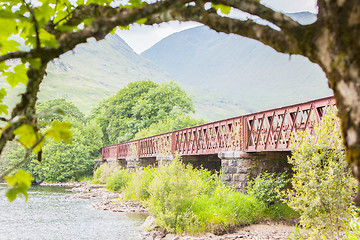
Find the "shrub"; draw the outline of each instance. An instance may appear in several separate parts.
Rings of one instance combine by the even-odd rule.
[[[106,184],[106,179],[115,171],[120,169],[120,167],[117,163],[113,163],[109,164],[108,163],[104,163],[94,172],[93,183],[96,184]]]
[[[189,166],[187,167],[181,163],[179,158],[175,158],[171,164],[163,166],[156,171],[154,177],[149,186],[150,197],[149,201],[152,213],[156,216],[160,225],[170,232],[175,232],[179,233],[185,230],[187,226],[193,225],[194,214],[191,212],[190,208],[196,196],[200,195],[203,185],[202,180],[199,175],[199,171],[195,170]]]
[[[269,205],[281,200],[283,196],[280,191],[285,189],[290,180],[291,179],[287,179],[287,174],[285,173],[278,174],[265,172],[260,174],[255,178],[248,182],[247,191],[248,194],[253,196]]]
[[[136,170],[136,171],[132,173],[131,178],[128,184],[128,185],[124,191],[125,195],[125,199],[130,199],[138,201],[142,201],[147,200],[150,196],[149,190],[149,186],[154,177],[154,174],[157,169],[149,167],[148,168]]]
[[[300,212],[300,223],[303,228],[311,229],[310,238],[324,238],[337,239],[342,237],[345,227],[345,219],[350,216],[350,212],[349,207],[354,190],[354,180],[351,176],[350,170],[345,158],[345,153],[338,125],[335,121],[335,113],[323,116],[322,125],[314,127],[314,135],[310,136],[309,132],[303,132],[299,133],[295,136],[298,143],[293,145],[291,158],[289,158],[289,163],[293,164],[293,168],[294,174],[292,180],[293,189],[287,192],[288,201],[289,206]]]
[[[232,189],[220,184],[211,195],[202,195],[196,198],[191,208],[196,219],[195,224],[189,226],[187,231],[192,232],[200,232],[211,231],[217,234],[221,234],[227,232],[231,232],[237,226],[250,224],[262,218],[265,211],[265,204],[259,201],[255,197],[238,192],[233,191]]]
[[[184,165],[179,157],[176,157],[171,164],[163,166],[159,168],[146,168],[142,170],[138,170],[131,174],[131,179],[125,189],[125,198],[140,201],[148,206],[150,213],[156,217],[158,225],[170,232],[179,233],[183,232],[194,233],[199,233],[209,231],[216,233],[231,232],[236,226],[250,224],[262,219],[274,216],[281,218],[286,218],[289,208],[282,207],[280,203],[275,205],[281,207],[268,209],[265,203],[252,196],[247,195],[235,191],[231,188],[224,185],[219,175],[213,174],[208,170],[202,168],[198,169],[194,169],[191,165]]]
[[[350,218],[346,220],[346,230],[345,235],[347,240],[355,240],[360,239],[360,224],[359,209],[353,206],[351,208],[350,214],[351,212],[351,216]]]
[[[131,175],[124,169],[118,169],[120,170],[115,170],[111,175],[106,178],[106,187],[108,190],[117,191],[122,189],[126,187],[131,177]]]

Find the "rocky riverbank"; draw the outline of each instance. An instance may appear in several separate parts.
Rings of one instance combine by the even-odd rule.
[[[120,212],[143,213],[148,213],[147,209],[141,204],[131,201],[119,201],[123,196],[122,192],[118,192],[108,191],[105,185],[82,184],[69,190],[75,193],[73,194],[69,194],[64,197],[69,198],[95,199],[102,201],[93,202],[92,205],[95,209],[104,210],[115,212]]]
[[[44,182],[39,183],[38,185],[41,186],[47,186],[62,187],[66,187],[73,188],[78,187],[87,186],[89,182],[85,181],[81,182],[62,182],[48,183],[44,181]]]
[[[234,233],[217,236],[212,233],[206,233],[200,236],[190,236],[184,235],[166,234],[156,231],[144,233],[142,236],[142,240],[231,240],[241,240],[245,239],[248,240],[272,240],[287,239],[292,231],[293,227],[281,224],[270,223],[266,224],[258,224],[247,226],[238,230]]]
[[[293,228],[292,226],[270,222],[266,223],[251,225],[240,229],[234,233],[222,235],[216,235],[212,233],[208,233],[198,236],[180,235],[180,236],[162,231],[156,226],[154,217],[149,216],[143,225],[145,229],[155,229],[155,231],[150,231],[143,233],[141,239],[144,240],[219,240],[242,239],[270,240],[271,239],[277,240],[278,239],[287,239]],[[73,198],[94,199],[99,200],[92,203],[92,206],[96,209],[117,212],[142,213],[148,213],[147,209],[142,204],[131,201],[119,201],[124,195],[120,192],[116,192],[108,191],[104,185],[93,185],[89,183],[85,183],[70,183],[74,185],[70,191],[75,193],[66,195],[67,198]],[[65,184],[67,188],[71,184]]]

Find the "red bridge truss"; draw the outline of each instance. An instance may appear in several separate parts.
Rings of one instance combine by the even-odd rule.
[[[135,158],[133,157],[143,158],[177,154],[184,155],[200,155],[215,154],[226,151],[260,152],[267,151],[290,151],[290,137],[292,132],[302,131],[308,129],[312,129],[316,124],[321,122],[322,116],[328,111],[336,111],[335,100],[332,96],[289,106],[274,109],[241,116],[205,124],[175,131],[123,143],[107,146],[102,148],[102,159],[124,159],[128,157]]]

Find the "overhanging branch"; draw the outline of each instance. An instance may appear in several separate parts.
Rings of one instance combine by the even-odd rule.
[[[15,52],[8,53],[4,55],[1,55],[0,58],[0,62],[1,62],[12,59],[26,58],[31,57],[33,56],[33,52],[35,51],[25,52],[27,51],[17,51]]]
[[[248,0],[214,0],[210,2],[217,4],[221,4],[225,5],[230,6],[239,10],[259,17],[272,23],[280,28],[284,31],[288,29],[298,28],[302,26],[302,25],[292,19],[284,14],[280,12],[275,11],[261,4],[260,1]]]
[[[173,20],[186,21],[195,21],[203,24],[218,32],[231,33],[246,37],[252,38],[272,47],[279,52],[293,54],[301,54],[302,52],[298,45],[298,39],[289,36],[282,31],[278,31],[268,26],[259,24],[251,20],[242,20],[219,16],[217,13],[206,11],[204,8],[195,6],[189,6],[179,9],[171,9],[167,11],[152,15],[145,24],[151,25],[155,23],[160,23]]]

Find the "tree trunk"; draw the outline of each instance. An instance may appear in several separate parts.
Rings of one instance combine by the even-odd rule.
[[[316,29],[321,29],[313,40],[316,48],[311,54],[312,61],[317,62],[321,67],[325,73],[328,79],[330,88],[333,89],[337,104],[338,110],[338,115],[340,119],[343,137],[348,161],[351,165],[352,171],[360,186],[360,43],[359,39],[360,29],[360,2],[355,0],[339,1],[319,0],[319,11],[317,24],[323,26]],[[360,196],[358,191],[358,195],[355,199],[357,206],[360,206]]]

